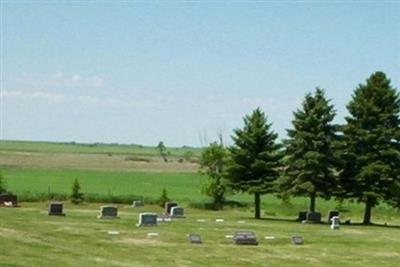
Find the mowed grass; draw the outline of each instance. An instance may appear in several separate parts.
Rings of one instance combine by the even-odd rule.
[[[156,206],[147,206],[141,209],[134,209],[125,205],[118,205],[120,219],[112,220],[101,220],[96,218],[100,204],[87,204],[76,206],[67,203],[64,208],[67,217],[55,217],[47,216],[47,203],[21,203],[21,208],[0,208],[0,266],[169,266],[305,266],[309,267],[316,266],[360,267],[371,266],[398,266],[400,257],[400,229],[387,227],[342,226],[341,230],[333,231],[326,225],[312,225],[280,220],[253,220],[251,212],[238,210],[208,211],[186,208],[186,218],[153,227],[136,228],[139,212],[148,211],[161,213],[162,209]],[[250,230],[255,232],[260,244],[256,246],[237,246],[225,235],[230,235],[239,230]],[[186,238],[189,233],[200,234],[204,243],[200,245],[191,245]],[[289,239],[294,235],[302,235],[305,241],[304,246],[293,246]],[[158,237],[146,237],[149,232],[159,233]],[[120,235],[109,235],[107,231],[118,231]],[[223,218],[225,223],[215,223],[216,218]],[[274,240],[266,240],[264,236],[275,236]],[[202,218],[205,222],[197,222]]]

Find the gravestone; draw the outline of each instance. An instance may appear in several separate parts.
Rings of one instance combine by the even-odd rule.
[[[331,226],[330,226],[332,230],[336,230],[340,229],[340,221],[339,216],[333,216],[331,219]]]
[[[144,203],[141,201],[133,201],[132,207],[137,208],[144,207]]]
[[[174,202],[166,202],[165,205],[165,214],[170,215],[171,211],[171,208],[174,207],[178,206],[178,204]]]
[[[155,213],[140,213],[139,216],[139,221],[137,225],[138,226],[156,226],[157,224],[157,214]]]
[[[202,244],[201,236],[197,234],[190,234],[189,237],[189,241],[193,244]]]
[[[184,215],[184,209],[181,207],[175,206],[177,207],[172,207],[171,209],[170,216],[174,218],[182,218],[186,217]]]
[[[0,206],[13,207],[17,207],[18,205],[17,200],[17,196],[9,193],[3,193],[1,194],[0,195]]]
[[[48,215],[53,216],[65,216],[65,214],[63,212],[63,204],[59,202],[51,202],[49,206],[49,211]]]
[[[302,245],[304,244],[304,240],[303,237],[299,236],[294,236],[291,238],[292,244],[297,245]]]
[[[300,211],[298,215],[298,219],[297,217],[296,221],[302,222],[306,220],[307,220],[307,211]]]
[[[98,218],[103,219],[113,219],[118,218],[117,213],[118,215],[118,209],[116,207],[112,206],[101,206],[100,213],[98,217]]]
[[[329,210],[328,215],[327,221],[330,222],[331,222],[332,217],[337,216],[339,216],[339,212],[337,211],[330,211]]]
[[[234,243],[238,245],[258,245],[255,234],[254,232],[246,231],[237,231],[239,232],[235,232],[233,239]]]
[[[310,223],[321,223],[321,213],[317,212],[308,212],[307,215],[307,222]]]

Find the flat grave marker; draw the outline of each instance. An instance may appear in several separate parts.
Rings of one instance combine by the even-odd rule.
[[[202,244],[202,240],[200,235],[196,234],[190,234],[189,237],[189,241],[193,244]]]
[[[235,232],[233,239],[234,243],[237,245],[258,245],[258,243],[256,239],[255,233],[250,231],[237,231],[239,232]]]
[[[291,238],[292,244],[297,245],[303,245],[304,243],[304,238],[300,236],[294,236]]]

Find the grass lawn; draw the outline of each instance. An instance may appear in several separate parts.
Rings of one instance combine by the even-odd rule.
[[[96,218],[100,204],[94,203],[75,206],[67,203],[64,208],[67,217],[55,217],[47,216],[47,203],[21,203],[22,208],[0,208],[0,266],[169,266],[338,266],[342,267],[371,266],[398,266],[400,257],[400,229],[396,228],[371,226],[351,226],[343,225],[341,229],[336,231],[330,230],[328,225],[311,225],[281,220],[256,220],[249,218],[253,215],[249,211],[231,210],[216,212],[186,208],[186,218],[149,228],[139,228],[135,227],[139,212],[146,211],[162,212],[161,208],[154,206],[147,206],[141,209],[134,209],[128,206],[119,205],[119,220],[101,220]],[[260,243],[259,246],[236,246],[224,235],[231,235],[238,230],[250,230],[255,232]],[[199,233],[205,243],[200,245],[191,245],[185,236],[189,233]],[[289,238],[294,235],[302,235],[306,241],[304,246],[293,246]],[[146,237],[149,232],[157,232],[159,237]],[[120,231],[120,235],[108,235],[109,230]],[[216,223],[215,218],[223,218],[225,223]],[[264,236],[274,236],[275,240],[266,240]],[[205,222],[198,222],[197,219],[205,219]],[[243,219],[245,223],[239,223]]]

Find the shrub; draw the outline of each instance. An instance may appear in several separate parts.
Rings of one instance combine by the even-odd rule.
[[[72,195],[70,196],[71,202],[75,204],[79,204],[79,203],[83,202],[83,193],[81,191],[81,187],[78,180],[79,179],[75,179],[74,183],[72,187]]]
[[[170,200],[168,196],[168,194],[166,188],[164,187],[161,194],[160,198],[158,200],[158,204],[162,207],[164,207],[166,202],[169,202]]]

